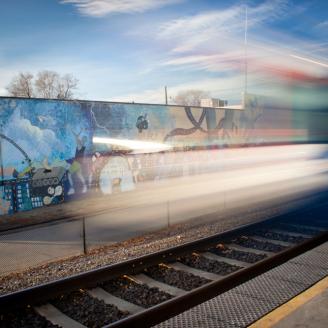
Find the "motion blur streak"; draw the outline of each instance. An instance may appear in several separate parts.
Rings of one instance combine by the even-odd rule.
[[[154,142],[137,140],[119,139],[110,138],[98,137],[93,137],[93,143],[100,143],[112,145],[117,146],[125,147],[133,151],[152,152],[156,152],[161,151],[168,150],[172,147],[171,146],[166,144]]]
[[[225,149],[209,151],[194,151],[195,160],[190,162],[191,166],[184,166],[184,176],[163,181],[158,185],[172,189],[169,194],[171,200],[185,199],[191,197],[214,194],[220,192],[230,197],[238,191],[240,201],[247,199],[258,193],[254,187],[269,187],[269,194],[261,196],[267,199],[274,198],[284,192],[289,193],[295,184],[304,185],[298,191],[315,189],[321,186],[328,186],[328,181],[325,177],[328,169],[328,160],[325,156],[326,146],[322,145],[290,145],[286,146],[277,146],[231,149]],[[213,159],[208,159],[209,154]]]
[[[309,58],[307,58],[291,54],[290,56],[294,58],[295,58],[308,62],[319,65],[325,67],[327,67],[328,69],[328,65],[321,62],[316,61]]]
[[[112,194],[109,202],[104,203],[105,197],[94,199],[94,207],[104,212],[91,215],[95,240],[104,240],[117,241],[175,224],[191,220],[200,225],[215,221],[223,223],[231,219],[232,214],[237,216],[240,223],[245,222],[245,217],[251,213],[251,220],[261,219],[261,210],[265,210],[273,215],[276,208],[290,208],[306,200],[307,196],[315,192],[319,192],[328,188],[328,169],[327,146],[318,144],[306,145],[293,145],[190,151],[180,155],[190,154],[189,161],[185,159],[180,165],[178,159],[161,169],[169,171],[175,169],[183,172],[183,176],[167,178],[167,172],[162,171],[163,178],[159,177],[154,181],[140,181],[136,189],[127,194],[119,193]],[[166,152],[164,161],[171,155]]]

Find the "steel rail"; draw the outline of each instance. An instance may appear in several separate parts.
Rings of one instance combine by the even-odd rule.
[[[268,271],[273,268],[286,262],[291,259],[328,241],[328,231],[327,231],[300,244],[262,260],[251,266],[237,271],[220,280],[211,282],[203,286],[197,288],[181,296],[176,297],[171,300],[166,301],[146,310],[105,326],[104,328],[151,327],[175,316],[187,310],[219,295],[239,285]]]
[[[309,208],[306,210],[302,208],[289,213],[277,215],[265,220],[260,221],[241,226],[228,231],[216,234],[197,240],[163,250],[119,263],[112,264],[68,277],[28,288],[23,290],[0,296],[0,306],[2,311],[10,310],[28,305],[40,303],[67,292],[82,288],[89,288],[107,280],[118,277],[124,274],[135,274],[150,266],[166,261],[174,260],[178,256],[184,255],[196,250],[200,251],[218,242],[222,242],[246,233],[282,219],[293,218],[297,215],[304,216],[305,212],[310,211],[314,208]],[[168,312],[171,307],[169,300],[137,315],[133,315],[129,318],[136,320],[145,313],[151,313],[166,306]],[[249,275],[249,271],[253,266],[247,269],[242,269],[235,273],[223,279],[227,285],[232,277],[237,277],[245,273],[245,277]],[[186,294],[193,297],[199,293],[199,299],[204,299],[202,287]],[[255,268],[266,263],[267,259],[255,264]],[[216,291],[216,281],[207,285],[213,287]],[[128,319],[116,323],[118,324],[124,324]],[[185,304],[193,304],[193,301],[189,301]],[[185,295],[182,299],[185,302]],[[179,296],[178,303],[181,298]],[[161,317],[157,314],[157,318]],[[182,304],[181,308],[184,308]]]
[[[135,274],[150,266],[165,261],[174,260],[177,256],[181,256],[195,250],[199,251],[218,242],[222,242],[261,227],[272,222],[291,216],[295,216],[298,212],[302,213],[302,208],[290,213],[277,215],[265,220],[251,223],[220,233],[214,234],[210,236],[186,243],[153,253],[119,263],[111,264],[95,269],[74,275],[21,290],[0,296],[0,309],[5,310],[16,308],[49,300],[49,298],[57,296],[63,293],[72,291],[81,288],[92,287],[97,284],[113,278],[116,278],[124,274]]]
[[[81,288],[92,287],[101,282],[118,277],[124,274],[135,274],[150,266],[166,261],[174,260],[178,256],[184,255],[196,250],[201,250],[217,242],[232,238],[253,229],[256,229],[277,219],[281,216],[270,218],[266,220],[242,226],[222,233],[216,234],[210,236],[153,253],[122,262],[108,265],[102,267],[61,279],[31,287],[18,291],[0,296],[0,306],[1,310],[11,309],[37,303],[48,300],[52,297]]]

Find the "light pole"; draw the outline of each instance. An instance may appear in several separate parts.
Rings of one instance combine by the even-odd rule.
[[[167,90],[167,86],[164,87],[165,95],[165,104],[168,105],[168,99]]]

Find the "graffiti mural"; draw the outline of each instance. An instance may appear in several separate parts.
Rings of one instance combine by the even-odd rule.
[[[74,193],[74,184],[77,179],[83,187],[79,189],[81,193],[86,192],[86,185],[81,172],[83,164],[83,154],[86,148],[90,148],[92,140],[89,113],[86,112],[75,103],[70,103],[68,108],[67,103],[63,102],[18,99],[11,99],[1,98],[0,103],[0,110],[1,130],[0,134],[1,144],[1,196],[2,200],[1,213],[11,213],[62,202],[66,196]]]
[[[113,103],[85,101],[70,101],[35,99],[10,98],[0,97],[0,215],[30,210],[35,208],[57,204],[94,195],[109,195],[113,193],[131,191],[137,188],[138,183],[148,180],[155,181],[166,178],[199,173],[203,168],[199,163],[212,162],[211,152],[195,153],[191,150],[239,144],[265,142],[273,138],[270,134],[266,136],[263,132],[267,125],[274,126],[276,117],[272,110],[264,110],[265,105],[257,97],[248,95],[245,110],[239,110],[141,104]],[[286,111],[287,115],[284,119],[286,129],[291,126],[291,111]],[[280,128],[284,126],[279,122],[275,124]]]

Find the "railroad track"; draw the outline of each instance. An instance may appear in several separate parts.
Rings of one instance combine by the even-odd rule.
[[[308,210],[304,210],[249,225],[125,262],[112,265],[6,295],[0,297],[1,320],[0,327],[63,327],[67,328],[98,327],[150,327],[232,288],[328,240],[328,221],[324,215],[328,205],[327,203]]]

